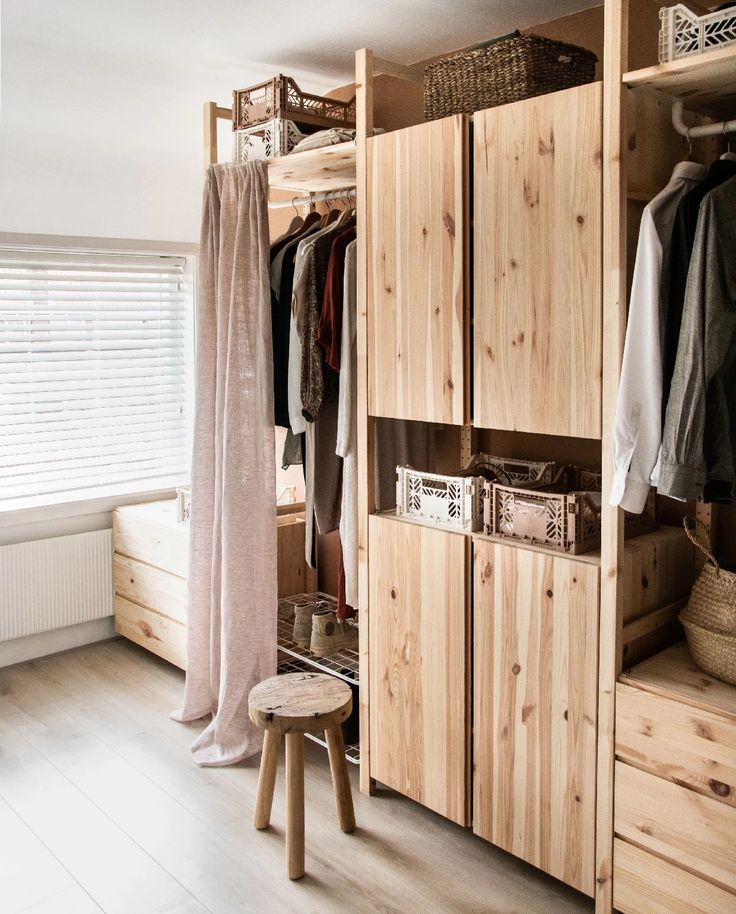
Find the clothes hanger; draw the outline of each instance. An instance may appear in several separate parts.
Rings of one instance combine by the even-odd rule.
[[[736,162],[736,153],[731,151],[731,144],[729,136],[726,130],[727,122],[724,120],[723,127],[723,136],[726,142],[727,149],[720,157],[721,160]]]
[[[299,213],[294,201],[298,198],[294,197],[292,200],[292,206],[295,211],[295,215],[285,233],[285,235],[293,235],[304,228],[305,221]]]

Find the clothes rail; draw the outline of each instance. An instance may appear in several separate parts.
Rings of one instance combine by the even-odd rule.
[[[688,126],[683,119],[684,103],[681,101],[675,101],[672,106],[672,122],[673,126],[678,133],[690,139],[693,139],[723,135],[729,133],[736,133],[736,120],[731,120],[715,123],[696,126]]]
[[[303,206],[310,206],[314,204],[323,203],[329,204],[342,202],[346,204],[355,202],[356,196],[356,187],[352,187],[338,190],[312,194],[285,200],[269,201],[268,208],[275,209]]]

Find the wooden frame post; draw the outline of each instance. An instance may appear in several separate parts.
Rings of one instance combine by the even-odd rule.
[[[360,628],[359,659],[360,723],[360,790],[369,795],[374,791],[374,783],[370,775],[370,765],[369,594],[368,560],[369,516],[374,504],[373,477],[373,420],[368,413],[367,291],[369,281],[367,255],[368,209],[370,204],[368,196],[369,188],[367,138],[373,134],[373,55],[370,49],[356,50],[355,65],[356,111],[356,194],[357,216],[357,381],[358,491],[359,515],[358,539],[359,555],[359,606]]]
[[[626,261],[626,110],[622,77],[628,66],[628,0],[604,0],[603,133],[603,324],[602,449],[603,492],[599,640],[599,666],[595,906],[596,914],[611,914],[613,907],[614,765],[615,759],[615,693],[622,637],[623,511],[607,505],[613,474],[612,432],[616,407],[625,333],[627,286]]]

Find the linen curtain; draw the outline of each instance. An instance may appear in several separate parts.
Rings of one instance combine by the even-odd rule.
[[[259,752],[262,746],[261,732],[249,721],[247,705],[250,690],[257,682],[276,673],[277,560],[273,390],[267,206],[268,184],[265,162],[209,166],[205,182],[198,279],[196,399],[192,475],[188,635],[188,664],[183,709],[174,716],[186,722],[212,715],[212,720],[191,746],[195,761],[202,766],[230,765]]]

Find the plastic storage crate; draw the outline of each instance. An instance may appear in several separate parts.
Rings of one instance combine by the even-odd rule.
[[[484,486],[484,533],[542,546],[564,553],[581,554],[599,548],[601,540],[601,476],[600,472],[574,467],[565,467],[560,469],[552,484],[542,488],[523,488],[488,482]],[[630,537],[649,532],[658,527],[656,493],[651,489],[644,512],[640,515],[625,514],[625,536]]]
[[[397,466],[396,505],[396,515],[420,520],[430,524],[440,524],[466,532],[480,531],[483,524],[483,476],[463,476],[448,474],[439,474],[419,471],[407,466]]]
[[[559,469],[558,463],[551,461],[529,461],[515,458],[501,457],[481,453],[472,457],[468,468],[479,467],[487,467],[497,474],[501,482],[508,485],[552,485]]]
[[[191,486],[178,487],[176,491],[177,501],[177,519],[179,523],[191,521]]]
[[[275,158],[290,153],[304,136],[295,123],[283,118],[275,118],[264,123],[234,131],[233,138],[233,161],[238,164],[250,161]]]
[[[736,6],[698,16],[681,3],[671,7],[661,8],[659,12],[661,23],[659,37],[659,62],[663,63],[722,47],[736,42]]]
[[[281,75],[253,86],[233,92],[233,130],[245,129],[278,118],[290,120],[299,126],[310,125],[312,130],[337,126],[355,128],[356,115],[355,98],[344,101],[303,92],[292,78]]]

